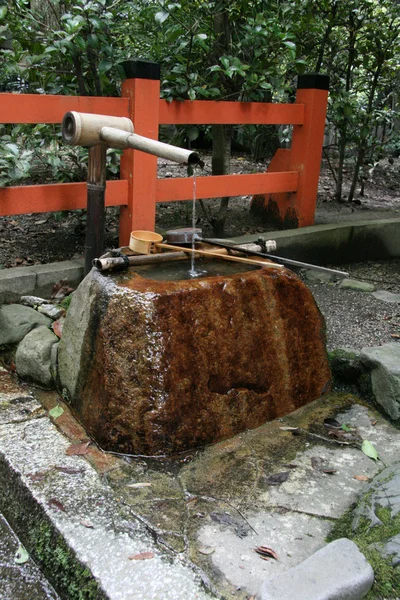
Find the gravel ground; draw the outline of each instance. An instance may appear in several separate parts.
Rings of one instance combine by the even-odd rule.
[[[326,321],[328,344],[328,350],[345,347],[359,349],[369,346],[376,346],[391,342],[400,342],[400,304],[385,302],[376,298],[371,293],[339,288],[340,280],[326,283],[312,282],[306,280]],[[393,259],[389,261],[369,261],[344,265],[330,266],[350,273],[350,278],[373,283],[376,290],[385,290],[395,293],[400,293],[400,259]],[[305,280],[305,272],[300,275]]]

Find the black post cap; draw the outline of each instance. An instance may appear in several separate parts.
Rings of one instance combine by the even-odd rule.
[[[160,80],[160,65],[157,63],[142,59],[131,59],[122,62],[122,66],[125,73],[126,79],[136,78],[152,80]]]
[[[307,74],[303,74],[298,76],[297,89],[312,89],[329,90],[329,76],[317,73],[311,73]]]

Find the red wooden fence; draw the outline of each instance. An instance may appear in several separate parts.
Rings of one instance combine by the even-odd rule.
[[[14,94],[6,93],[0,94],[0,123],[60,123],[65,113],[72,110],[83,112],[129,117],[133,122],[137,134],[157,139],[160,124],[293,124],[292,149],[286,153],[284,161],[274,160],[266,173],[256,174],[197,177],[197,198],[258,194],[269,194],[276,199],[282,216],[290,208],[297,216],[300,227],[313,223],[321,158],[328,90],[328,78],[320,75],[305,75],[299,77],[295,104],[251,103],[200,101],[168,102],[159,98],[160,82],[152,63],[137,61],[131,64],[134,75],[124,81],[121,98],[112,98]],[[125,150],[121,158],[120,181],[108,181],[106,189],[106,206],[120,206],[120,245],[127,245],[131,229],[154,230],[156,202],[191,200],[193,189],[192,178],[157,179],[157,158],[135,150]],[[0,188],[0,216],[79,209],[86,207],[86,183],[70,183]]]

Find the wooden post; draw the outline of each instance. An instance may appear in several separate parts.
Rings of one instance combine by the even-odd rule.
[[[304,125],[294,125],[293,129],[291,153],[291,163],[290,170],[295,170],[299,172],[298,187],[292,198],[292,205],[298,216],[299,227],[313,225],[316,203],[324,134],[329,84],[329,76],[317,74],[306,74],[298,76],[296,103],[300,103],[305,105]]]
[[[84,274],[87,275],[91,269],[93,259],[102,255],[104,251],[105,200],[106,172],[106,146],[103,144],[98,144],[89,148],[89,156],[87,182],[87,207]]]
[[[135,150],[128,149],[124,151],[121,161],[121,179],[128,179],[128,204],[120,208],[120,246],[128,245],[131,230],[154,230],[155,224],[157,169],[157,157]],[[133,121],[135,133],[153,139],[158,139],[159,118],[160,74],[160,68],[158,64],[142,60],[125,61],[123,65],[127,79],[123,83],[121,96],[129,98],[129,117]]]

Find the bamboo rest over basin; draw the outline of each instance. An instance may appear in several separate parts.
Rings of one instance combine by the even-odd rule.
[[[161,250],[182,251],[188,254],[194,254],[200,256],[222,260],[226,260],[234,262],[240,262],[244,264],[255,265],[277,269],[283,269],[282,265],[263,259],[259,260],[250,258],[246,258],[219,253],[207,250],[202,250],[194,248],[185,248],[162,242],[163,238],[162,235],[149,231],[138,230],[131,232],[129,247],[132,251],[141,254],[151,254],[159,252]]]

